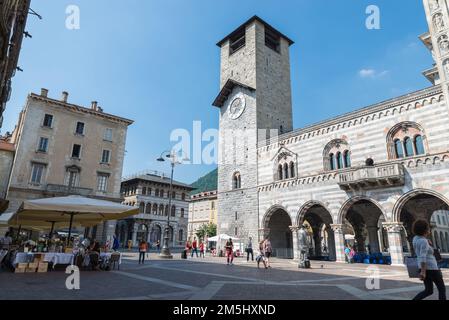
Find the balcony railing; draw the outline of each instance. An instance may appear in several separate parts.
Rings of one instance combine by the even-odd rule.
[[[73,195],[88,196],[92,194],[93,193],[93,189],[78,187],[71,187],[64,185],[51,184],[47,184],[46,189],[47,192],[60,193],[60,194],[69,195]]]
[[[339,184],[342,189],[346,191],[350,190],[369,189],[391,187],[404,185],[405,181],[405,173],[403,165],[398,163],[392,164],[377,165],[370,167],[361,167],[353,168],[339,174]]]

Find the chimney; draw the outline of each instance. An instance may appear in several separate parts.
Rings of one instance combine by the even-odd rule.
[[[61,101],[64,101],[62,102],[67,103],[68,99],[68,94],[69,96],[68,92],[64,91],[63,90],[62,95]]]
[[[91,109],[97,111],[98,107],[98,102],[96,101],[92,101],[91,105]]]
[[[41,89],[41,96],[44,97],[48,97],[48,89],[42,88]]]

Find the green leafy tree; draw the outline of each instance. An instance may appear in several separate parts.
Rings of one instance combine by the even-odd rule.
[[[206,236],[208,237],[212,237],[216,236],[217,232],[217,227],[215,224],[211,223],[209,224],[205,224],[203,225],[197,230],[196,235],[198,239],[200,239],[204,240]]]

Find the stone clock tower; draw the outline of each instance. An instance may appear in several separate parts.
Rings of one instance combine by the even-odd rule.
[[[219,138],[218,193],[218,232],[238,237],[245,241],[251,236],[255,245],[257,239],[263,236],[259,231],[258,195],[257,188],[258,183],[257,148],[258,143],[276,135],[292,131],[292,111],[289,50],[292,41],[258,17],[254,16],[217,44],[221,49],[221,90],[213,104],[220,109]]]

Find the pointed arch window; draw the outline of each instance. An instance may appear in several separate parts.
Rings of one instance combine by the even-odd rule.
[[[390,159],[401,159],[401,158],[417,156],[426,154],[426,148],[427,142],[425,132],[423,127],[417,123],[408,121],[399,123],[392,128],[387,135],[387,145],[388,155]]]
[[[152,209],[151,203],[147,203],[146,206],[146,208],[145,213],[150,214],[151,214],[151,210],[152,212],[151,207]]]
[[[404,140],[405,153],[407,157],[409,157],[414,156],[414,152],[413,145],[411,138],[407,137]]]
[[[283,168],[281,164],[278,166],[278,180],[282,180],[283,178]]]
[[[143,202],[141,202],[139,206],[139,212],[141,213],[145,213],[145,203]]]
[[[174,217],[176,216],[176,206],[173,205],[171,209],[171,216]]]
[[[416,153],[417,155],[421,155],[425,154],[423,139],[421,135],[417,135],[414,140],[414,142]]]

